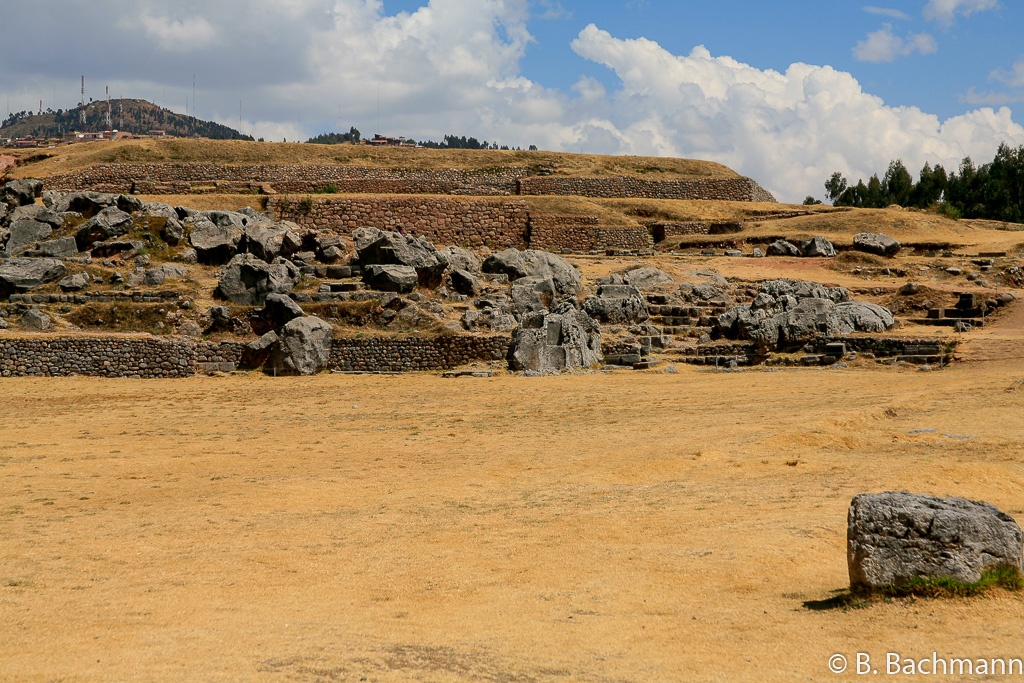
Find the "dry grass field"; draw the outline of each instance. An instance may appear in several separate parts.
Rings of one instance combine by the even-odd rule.
[[[12,177],[44,177],[57,174],[77,172],[99,163],[186,163],[195,162],[237,165],[260,164],[335,165],[408,168],[413,169],[454,168],[478,169],[505,166],[532,166],[552,163],[556,175],[581,176],[622,175],[664,180],[707,177],[738,177],[736,173],[723,165],[707,161],[654,157],[589,155],[539,151],[451,150],[396,148],[380,148],[352,145],[321,145],[301,143],[269,143],[211,140],[155,139],[78,144],[47,149],[10,150],[10,154],[26,162],[12,173]]]
[[[443,379],[436,376],[329,376],[276,380],[255,375],[175,381],[119,381],[81,378],[5,380],[5,421],[0,437],[0,679],[7,681],[214,680],[319,681],[499,681],[842,680],[826,668],[832,653],[913,656],[1021,657],[1024,638],[1024,597],[1010,593],[953,601],[900,600],[852,609],[828,609],[846,584],[845,533],[847,505],[855,493],[899,489],[988,500],[1024,521],[1024,383],[1024,361],[962,364],[931,373],[863,365],[840,370],[596,374],[545,378]]]

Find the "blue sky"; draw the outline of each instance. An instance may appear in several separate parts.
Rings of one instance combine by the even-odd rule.
[[[12,110],[75,106],[80,75],[86,75],[88,96],[100,98],[107,84],[114,96],[140,97],[237,127],[260,138],[294,140],[354,125],[366,135],[376,132],[439,140],[445,133],[470,135],[515,146],[596,153],[695,157],[719,161],[755,178],[783,199],[799,202],[807,193],[821,197],[823,180],[835,169],[855,178],[883,171],[891,158],[902,158],[913,171],[927,161],[954,167],[965,154],[986,162],[1001,141],[1024,145],[1024,41],[1024,3],[1001,0],[924,0],[884,3],[830,2],[486,0],[36,0],[7,7],[0,31],[0,107],[10,98]],[[47,22],[46,36],[16,28]]]

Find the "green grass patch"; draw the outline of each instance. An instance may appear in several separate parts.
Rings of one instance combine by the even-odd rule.
[[[807,601],[803,603],[805,608],[817,611],[837,609],[847,610],[864,608],[878,602],[889,602],[895,599],[953,599],[979,597],[1001,590],[1012,592],[1021,592],[1024,588],[1024,576],[1018,568],[1007,565],[1000,565],[985,570],[978,581],[970,583],[964,583],[948,577],[932,578],[924,578],[916,577],[905,584],[891,585],[873,589],[860,587],[835,591],[833,596],[824,600]]]

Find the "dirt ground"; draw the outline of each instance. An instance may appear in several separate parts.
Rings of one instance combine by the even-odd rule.
[[[256,375],[169,381],[5,379],[4,424],[0,439],[0,677],[4,681],[214,680],[318,681],[745,680],[843,680],[827,669],[830,655],[874,655],[1024,657],[1024,597],[1008,594],[954,601],[906,600],[855,609],[829,609],[828,600],[848,584],[845,554],[846,510],[856,493],[897,489],[986,500],[1024,520],[1024,361],[964,363],[933,373],[869,365],[848,368],[716,373],[681,367],[679,374],[624,373],[541,378],[443,379],[437,376],[326,376],[276,380]]]

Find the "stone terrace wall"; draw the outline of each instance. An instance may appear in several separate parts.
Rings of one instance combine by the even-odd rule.
[[[293,198],[275,198],[268,200],[267,208],[280,218],[323,233],[349,235],[354,228],[368,226],[386,230],[404,229],[408,233],[426,238],[442,245],[461,245],[522,248],[527,244],[529,213],[527,205],[522,200],[455,199],[416,197],[384,198],[333,198],[304,203]]]
[[[81,375],[102,377],[173,378],[189,377],[199,372],[231,370],[240,361],[245,345],[239,342],[175,341],[153,338],[94,337],[53,337],[0,338],[0,377]],[[398,338],[337,338],[333,340],[328,369],[373,372],[439,371],[478,361],[504,361],[511,341],[508,336],[451,336],[432,338],[420,337]]]
[[[627,177],[597,178],[572,178],[547,176],[523,178],[518,182],[520,195],[571,195],[598,198],[634,198],[663,199],[777,202],[774,197],[749,178],[713,178],[672,181],[652,181]]]
[[[106,377],[132,377],[139,378],[186,377],[195,374],[196,354],[192,346],[185,342],[156,339],[112,337],[84,337],[68,338],[52,337],[0,338],[0,376],[64,376],[73,374]]]
[[[184,164],[99,164],[76,174],[58,175],[45,179],[47,189],[70,190],[95,190],[118,193],[179,194],[220,192],[307,193],[326,190],[330,185],[343,193],[384,194],[568,195],[592,197],[709,200],[775,202],[775,198],[750,178],[705,178],[692,180],[662,181],[623,177],[601,178],[570,178],[535,175],[536,171],[528,167],[499,167],[483,170],[449,169],[427,170],[345,166],[251,165],[238,166],[200,163]]]
[[[650,225],[652,233],[655,242],[661,242],[670,237],[692,235],[706,235],[710,234],[711,224],[707,222],[659,222]]]
[[[650,233],[645,227],[622,227],[616,228],[587,225],[563,225],[557,226],[541,225],[531,222],[529,237],[529,248],[556,251],[569,248],[574,251],[613,250],[641,251],[650,249],[654,246]]]
[[[188,164],[99,164],[77,174],[58,175],[45,179],[47,189],[72,190],[96,190],[119,193],[174,194],[257,191],[303,193],[321,191],[332,185],[340,192],[376,194],[444,194],[509,195],[517,193],[517,180],[535,172],[528,167],[498,167],[486,170],[447,169],[426,170],[359,167],[349,166],[247,165],[241,166],[192,163]]]
[[[330,369],[349,371],[390,372],[432,371],[445,370],[476,361],[502,361],[506,358],[511,337],[503,336],[477,337],[469,336],[452,336],[431,338],[414,337],[402,338],[334,338],[329,364]]]

